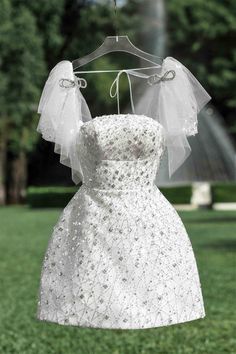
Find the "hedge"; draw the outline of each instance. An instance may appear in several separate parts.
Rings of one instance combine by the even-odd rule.
[[[65,207],[66,205],[80,187],[63,187],[59,186],[57,187],[29,187],[27,191],[27,202],[29,206],[34,208],[55,207]],[[163,187],[159,189],[167,199],[173,204],[189,204],[191,196],[191,185],[187,186],[169,187]],[[224,184],[213,184],[212,189],[213,203],[220,202],[236,202],[236,183],[226,183]]]
[[[27,203],[30,207],[34,208],[55,207],[64,207],[69,201],[80,187],[63,187],[59,186],[51,187],[32,187],[27,188]],[[171,203],[178,204],[185,204],[189,203],[191,194],[191,188],[192,187],[188,186],[181,187],[175,188],[159,188],[164,195]]]
[[[27,190],[27,203],[30,207],[34,208],[55,207],[64,207],[69,201],[73,196],[75,194],[79,187],[64,187],[58,186],[60,187],[29,187]]]

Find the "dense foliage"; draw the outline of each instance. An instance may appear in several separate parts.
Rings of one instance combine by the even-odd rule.
[[[178,55],[205,85],[213,97],[213,102],[221,112],[225,114],[229,126],[236,126],[234,117],[236,112],[236,97],[235,93],[236,79],[236,49],[235,45],[236,41],[236,2],[233,0],[222,1],[214,0],[207,1],[203,0],[171,0],[166,2],[167,6],[169,19],[168,24],[169,45],[172,53]]]

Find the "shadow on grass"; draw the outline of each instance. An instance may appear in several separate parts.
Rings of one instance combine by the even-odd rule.
[[[226,223],[230,222],[231,223],[235,223],[236,221],[236,214],[235,212],[235,216],[226,216],[218,217],[220,216],[214,217],[213,215],[211,219],[210,217],[204,218],[186,218],[187,223],[195,223],[193,224],[202,223],[208,223],[206,224],[213,223]]]
[[[226,251],[231,251],[235,252],[236,250],[236,240],[226,240],[222,239],[222,240],[213,241],[208,243],[205,243],[199,246],[202,248],[207,249],[217,250]]]

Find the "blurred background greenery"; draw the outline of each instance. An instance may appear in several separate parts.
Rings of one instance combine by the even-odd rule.
[[[38,103],[43,86],[50,70],[61,60],[73,60],[86,54],[97,48],[103,41],[106,36],[115,34],[113,1],[53,0],[49,2],[42,0],[36,2],[16,0],[1,0],[0,25],[0,50],[1,54],[0,69],[0,204],[26,202],[27,186],[72,186],[70,170],[58,163],[58,156],[53,153],[53,144],[43,141],[36,131],[36,127],[39,117],[36,113]],[[177,58],[191,70],[211,95],[214,105],[223,117],[228,132],[235,141],[236,125],[235,121],[236,99],[235,91],[236,81],[236,50],[235,46],[236,32],[236,3],[232,0],[221,2],[217,0],[185,0],[153,1],[131,0],[127,1],[117,1],[119,12],[119,35],[128,35],[134,44],[146,51],[159,50],[153,47],[160,35],[166,53]],[[90,108],[92,116],[116,111],[115,100],[111,100],[108,94],[108,88],[114,77],[108,73],[101,76],[87,76],[88,88],[83,92]],[[114,53],[91,63],[88,68],[94,69],[127,67],[135,64],[135,58],[125,55],[118,55]],[[156,17],[158,11],[150,11],[157,2],[163,3],[165,10],[162,21]],[[125,105],[129,98],[125,84],[121,78],[121,99]]]
[[[0,336],[0,352],[5,354],[12,353],[29,354],[33,353],[62,354],[137,354],[161,353],[166,354],[216,354],[236,352],[235,331],[235,279],[236,219],[235,211],[196,210],[180,213],[192,242],[198,263],[207,315],[204,320],[172,327],[139,331],[101,330],[61,327],[54,324],[39,323],[35,320],[37,291],[39,282],[40,267],[49,237],[61,210],[80,187],[72,184],[70,170],[61,164],[52,144],[42,140],[36,129],[39,117],[36,112],[41,92],[50,70],[61,60],[73,60],[88,54],[99,46],[107,35],[115,35],[113,1],[71,0],[40,0],[36,1],[22,0],[0,0],[0,205],[1,230],[0,239],[0,281],[1,285]],[[222,116],[226,133],[236,142],[236,46],[236,0],[214,0],[121,0],[117,2],[119,10],[119,35],[128,35],[134,44],[146,51],[160,55],[164,53],[178,59],[190,69],[210,94],[215,108]],[[109,98],[108,89],[115,76],[105,74],[97,77],[87,76],[88,88],[84,92],[92,116],[116,112],[116,101]],[[232,180],[220,180],[211,185],[212,203],[236,204],[236,183]],[[192,187],[190,183],[179,186],[162,187],[161,191],[172,204],[191,204]],[[90,69],[133,67],[136,59],[125,55],[109,55],[89,64]],[[124,106],[129,100],[127,84],[121,78],[121,101]],[[161,21],[157,11],[152,11],[152,7],[160,3],[159,11],[166,9]],[[154,48],[153,44],[157,41],[158,34],[163,42]]]

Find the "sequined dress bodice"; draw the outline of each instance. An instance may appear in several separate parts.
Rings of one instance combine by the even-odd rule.
[[[79,148],[81,156],[81,161],[84,179],[83,184],[89,188],[104,189],[135,189],[149,187],[153,185],[164,149],[164,140],[163,127],[151,118],[145,116],[129,114],[120,114],[122,115],[100,116],[95,118],[81,127],[80,134],[80,143]]]

